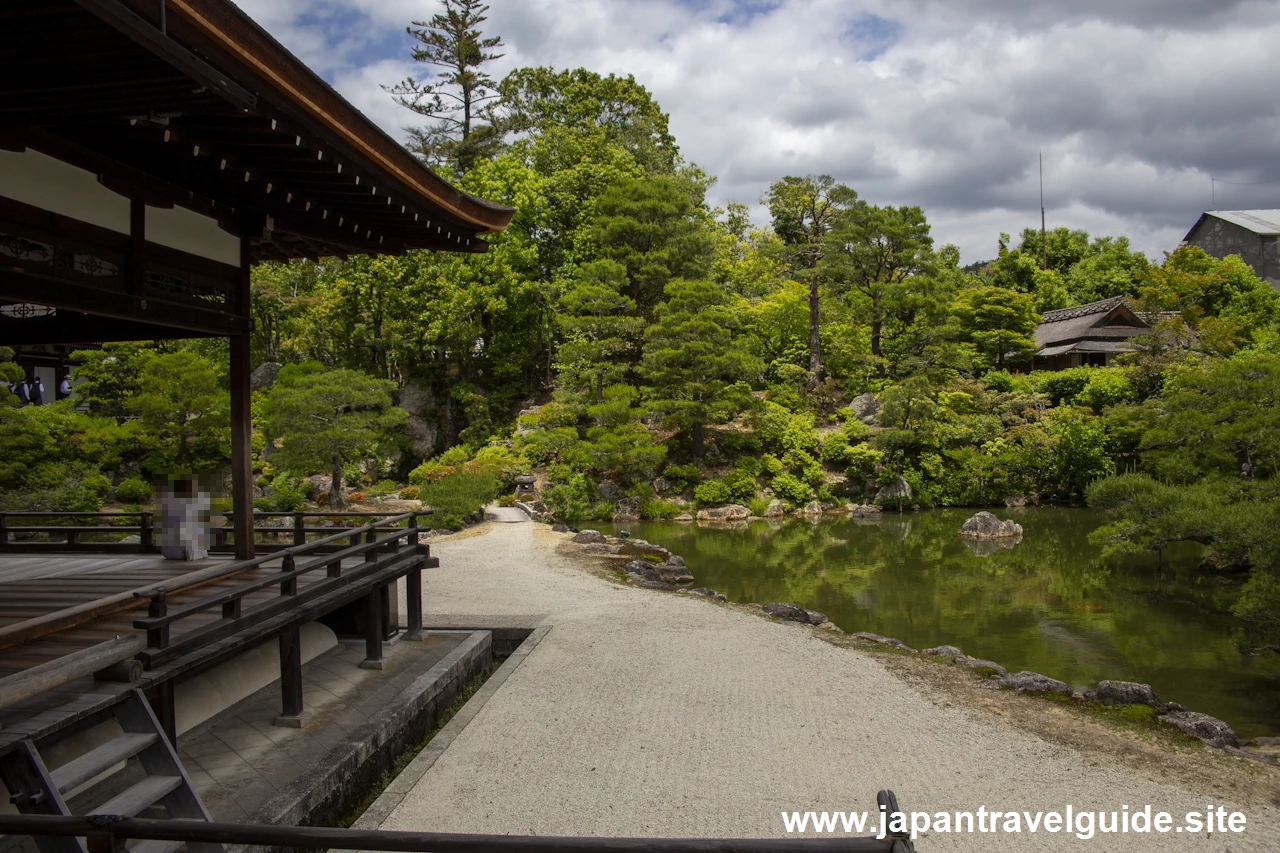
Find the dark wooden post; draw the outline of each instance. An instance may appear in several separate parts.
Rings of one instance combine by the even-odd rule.
[[[302,512],[294,512],[294,546],[300,546],[305,544],[305,535],[304,516]]]
[[[143,550],[149,552],[154,550],[154,544],[152,522],[152,513],[143,511],[140,515],[140,542]]]
[[[405,638],[409,640],[422,640],[422,569],[412,569],[405,575],[406,589],[406,606],[407,610],[406,619],[407,625]]]
[[[252,559],[255,555],[254,534],[254,511],[252,495],[251,403],[250,392],[251,353],[249,334],[231,336],[229,340],[230,358],[232,481],[232,502],[235,542],[235,557],[240,560]],[[248,238],[242,236],[240,281],[236,297],[236,311],[247,318],[250,311],[250,244]]]
[[[386,587],[372,589],[365,597],[365,623],[366,659],[359,664],[360,668],[383,670],[382,647],[383,640],[381,622],[382,606],[381,608],[382,590]]]
[[[275,721],[276,726],[299,728],[305,725],[300,632],[300,625],[295,623],[285,630],[279,637],[279,645],[281,680],[282,714]]]
[[[166,591],[164,587],[158,587],[152,590],[148,607],[148,617],[152,619],[167,616]],[[160,627],[151,628],[147,629],[147,643],[149,648],[164,649],[169,645],[170,633],[170,628],[167,624]]]
[[[0,513],[0,550],[5,549],[8,544],[7,517],[4,513]]]
[[[159,683],[156,688],[155,698],[152,702],[152,708],[160,725],[171,745],[176,746],[177,742],[176,723],[176,712],[174,688],[174,682],[171,677]]]

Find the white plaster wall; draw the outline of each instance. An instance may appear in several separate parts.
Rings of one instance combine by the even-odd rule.
[[[0,150],[0,195],[4,197],[125,234],[130,233],[130,199],[108,189],[100,184],[95,173],[75,167],[41,153],[29,149],[22,153]]]
[[[165,209],[146,206],[145,235],[147,241],[202,257],[238,267],[240,263],[240,240],[222,229],[214,219],[177,206],[170,209]]]

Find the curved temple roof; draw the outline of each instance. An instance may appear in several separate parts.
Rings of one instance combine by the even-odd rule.
[[[514,210],[458,190],[426,167],[227,0],[19,0],[0,7],[0,146],[16,150],[29,147],[98,173],[103,185],[158,206],[176,204],[217,219],[229,230],[252,238],[252,255],[259,260],[347,253],[397,253],[416,248],[483,253],[488,245],[479,236],[506,228]]]

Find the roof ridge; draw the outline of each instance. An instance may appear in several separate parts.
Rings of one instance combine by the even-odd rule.
[[[1106,299],[1071,307],[1046,311],[1041,314],[1041,323],[1056,322],[1105,312],[1125,302],[1125,296],[1115,296]]]

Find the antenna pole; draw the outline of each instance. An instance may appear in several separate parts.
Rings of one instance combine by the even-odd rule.
[[[1044,194],[1043,181],[1043,156],[1041,149],[1039,156],[1040,189],[1041,219],[1042,268],[1047,270],[1048,265],[1047,258],[1047,246],[1045,222]]]

